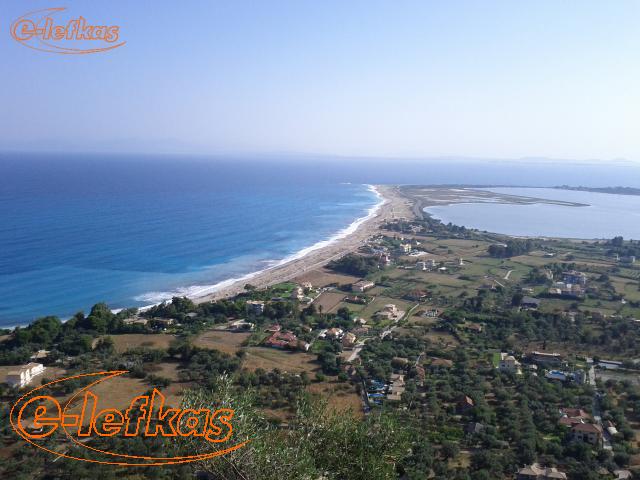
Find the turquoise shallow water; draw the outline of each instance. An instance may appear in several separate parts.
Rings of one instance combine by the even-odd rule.
[[[153,304],[177,294],[191,294],[208,289],[217,283],[265,268],[321,241],[329,239],[367,213],[380,200],[366,185],[314,180],[313,176],[292,178],[284,167],[252,168],[228,164],[214,165],[196,162],[154,162],[153,168],[143,160],[120,162],[84,161],[76,158],[48,163],[38,162],[36,168],[27,168],[27,164],[4,165],[0,197],[0,326],[26,323],[41,315],[52,314],[66,317],[99,301],[107,301],[112,308]]]
[[[611,238],[618,235],[631,239],[640,239],[640,196],[621,195],[542,188],[493,188],[489,190],[501,193],[582,203],[589,205],[577,207],[554,205],[540,203],[528,205],[491,203],[487,204],[475,203],[428,207],[427,211],[442,221],[493,232],[519,236],[543,236],[588,239],[601,238]]]

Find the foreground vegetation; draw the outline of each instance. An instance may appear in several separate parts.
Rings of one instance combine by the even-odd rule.
[[[44,383],[50,376],[116,369],[129,370],[121,385],[144,391],[158,387],[173,404],[195,409],[226,405],[236,410],[235,439],[251,439],[249,446],[216,460],[158,469],[113,469],[53,458],[19,443],[6,422],[9,406],[19,394],[4,384],[0,389],[3,407],[1,476],[8,478],[193,478],[194,474],[213,479],[325,478],[330,479],[512,479],[523,466],[535,463],[556,468],[572,479],[615,478],[615,471],[640,469],[640,373],[639,368],[640,268],[629,259],[640,252],[640,244],[617,237],[607,241],[516,240],[441,223],[427,218],[395,220],[356,254],[332,262],[328,268],[353,282],[299,286],[291,281],[262,291],[247,285],[246,292],[233,299],[197,305],[181,297],[142,313],[131,309],[114,315],[105,304],[98,304],[86,315],[79,313],[66,323],[48,316],[11,333],[0,343],[0,363],[8,368],[28,362],[33,353],[46,349]],[[584,412],[584,422],[602,428],[601,438],[592,443],[576,438],[572,425],[560,421],[567,409]],[[202,444],[193,441],[134,445],[129,447],[160,453],[204,452]],[[278,349],[267,345],[275,331],[288,332],[297,340]],[[580,281],[585,280],[578,291],[553,293],[559,282]],[[64,400],[82,384],[76,381],[50,392]],[[95,447],[122,447],[115,438],[96,441]],[[363,279],[372,285],[363,291],[354,291],[353,285]],[[537,356],[533,353],[556,354],[551,365]],[[516,361],[503,369],[500,361],[508,356]],[[114,391],[113,402],[125,401]]]

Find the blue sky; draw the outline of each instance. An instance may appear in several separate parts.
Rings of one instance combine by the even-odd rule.
[[[538,156],[578,159],[640,159],[640,3],[633,1],[468,1],[361,1],[122,1],[65,1],[69,15],[83,15],[90,23],[120,24],[126,45],[109,53],[74,56],[49,54],[24,48],[9,36],[10,22],[30,10],[62,6],[48,1],[0,1],[0,52],[5,66],[0,82],[0,149],[144,152],[243,153],[297,152],[367,156],[460,156],[509,158]]]

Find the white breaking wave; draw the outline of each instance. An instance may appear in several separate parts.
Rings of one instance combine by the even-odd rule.
[[[178,288],[172,291],[162,291],[150,292],[134,297],[137,302],[149,302],[149,304],[138,309],[143,311],[161,303],[170,300],[174,297],[180,297],[197,298],[212,294],[220,290],[239,282],[246,282],[258,275],[270,270],[281,266],[295,260],[302,258],[312,252],[330,245],[348,236],[356,231],[362,224],[376,216],[380,208],[387,202],[373,185],[366,184],[368,190],[372,192],[378,197],[379,201],[367,211],[367,215],[357,219],[348,226],[340,230],[335,234],[327,239],[319,241],[312,245],[304,248],[280,260],[274,260],[269,263],[269,267],[249,273],[239,277],[230,278],[211,285],[196,285]]]

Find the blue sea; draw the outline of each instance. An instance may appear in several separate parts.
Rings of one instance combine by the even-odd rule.
[[[451,183],[547,186],[561,184],[600,186],[617,185],[640,186],[640,170],[635,166],[541,166],[535,161],[519,161],[516,165],[499,161],[472,161],[443,159],[421,162],[389,159],[347,158],[284,155],[280,156],[206,157],[155,155],[42,154],[0,153],[0,327],[27,323],[38,317],[51,314],[65,318],[102,300],[114,308],[150,305],[177,295],[208,292],[220,284],[272,266],[338,236],[369,212],[380,200],[367,184],[447,184]]]
[[[268,167],[160,159],[109,160],[90,158],[49,158],[47,162],[31,159],[3,166],[0,203],[0,325],[23,324],[45,314],[54,314],[64,318],[99,301],[106,301],[113,308],[154,304],[177,295],[209,292],[217,283],[263,269],[335,236],[368,213],[380,200],[366,185],[325,181],[298,177],[293,166]]]

